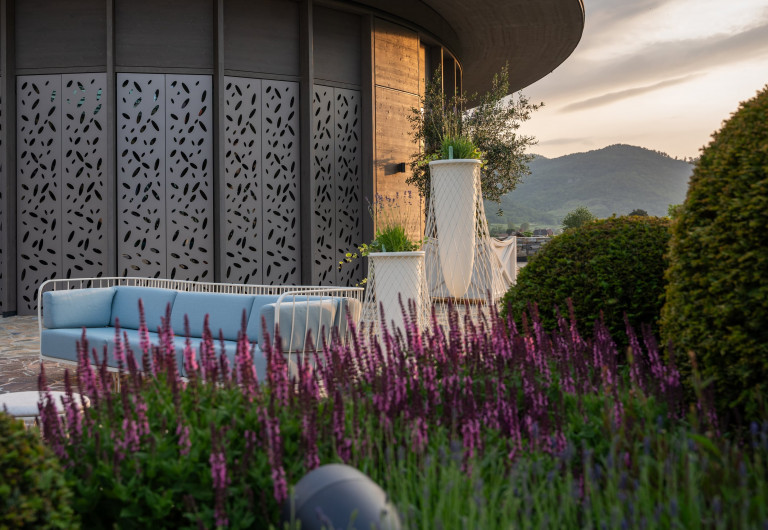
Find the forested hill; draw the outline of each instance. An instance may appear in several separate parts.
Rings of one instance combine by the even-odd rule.
[[[666,215],[668,205],[681,203],[685,197],[688,180],[692,172],[692,165],[687,162],[671,158],[665,154],[639,147],[617,144],[593,151],[568,155],[552,159],[537,156],[530,165],[531,173],[515,190],[503,197],[501,206],[504,211],[502,220],[494,216],[499,207],[494,203],[485,203],[490,223],[511,222],[518,226],[523,222],[528,222],[532,225],[547,225],[558,226],[566,213],[582,205],[588,207],[598,218],[607,217],[614,213],[624,215],[635,209],[644,209],[651,215]]]

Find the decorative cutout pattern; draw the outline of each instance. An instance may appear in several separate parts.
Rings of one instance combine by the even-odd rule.
[[[62,252],[61,223],[61,177],[60,170],[61,148],[61,113],[60,109],[61,93],[61,75],[42,75],[17,77],[17,269],[17,314],[33,314],[36,310],[36,290],[42,281],[60,276]]]
[[[166,75],[166,199],[168,231],[167,238],[167,276],[172,279],[200,281],[213,277],[212,168],[212,80],[210,76],[190,75]]]
[[[106,140],[106,109],[107,105],[106,74],[80,74],[62,76],[62,170],[63,197],[62,208],[63,252],[62,265],[65,278],[99,277],[103,275],[107,250],[107,228],[104,224],[105,211],[107,207],[105,191],[107,145]]]
[[[368,214],[362,208],[361,165],[361,100],[360,91],[335,88],[335,167],[336,189],[336,226],[333,232],[336,236],[335,246],[337,254],[336,262],[342,260],[345,254],[362,242],[362,217]],[[339,271],[336,285],[355,285],[362,280],[362,260],[356,260]]]
[[[300,219],[298,186],[300,169],[299,164],[300,155],[299,150],[298,82],[263,80],[262,85],[262,212],[264,225],[262,262],[263,266],[263,283],[288,285],[300,283]]]
[[[261,232],[262,228],[261,135],[262,124],[261,109],[262,80],[226,76],[225,81],[225,129],[224,134],[226,143],[224,180],[225,192],[224,230],[220,237],[226,237],[224,254],[222,260],[224,282],[262,284],[262,251]]]
[[[117,145],[118,167],[117,183],[118,205],[118,273],[125,276],[166,277],[165,164],[165,91],[163,74],[119,74],[117,76]]]
[[[2,85],[2,77],[0,77],[0,316],[7,310],[4,302],[6,289],[4,275],[6,255],[5,250],[6,240],[5,227],[6,225],[4,221],[8,211],[6,205],[4,192],[6,184],[5,162],[2,138],[2,102],[3,98]]]
[[[360,114],[360,95],[359,91],[315,85],[313,108],[313,184],[312,223],[313,261],[312,282],[320,284],[343,285],[358,284],[362,278],[362,264],[359,259],[338,269],[338,264],[348,252],[352,251],[362,242],[361,171]]]
[[[334,88],[315,84],[313,105],[312,206],[312,283],[319,285],[336,285],[337,262],[341,259],[336,259],[335,218],[337,214],[336,205],[336,192],[334,162],[335,107]]]

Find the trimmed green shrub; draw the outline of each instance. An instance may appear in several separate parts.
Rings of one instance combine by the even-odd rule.
[[[591,337],[595,320],[603,313],[608,328],[621,347],[626,345],[624,313],[632,325],[650,324],[654,330],[663,301],[663,276],[667,263],[664,257],[669,239],[669,220],[661,217],[613,217],[568,230],[552,239],[520,272],[516,283],[504,297],[502,310],[506,316],[508,311],[519,324],[529,304],[536,303],[544,326],[549,330],[556,326],[556,306],[564,313],[568,311],[567,300],[571,298],[580,330]]]
[[[743,103],[704,149],[692,175],[686,200],[676,212],[671,232],[670,265],[666,275],[668,283],[661,324],[663,338],[672,342],[680,360],[687,361],[689,352],[694,352],[704,380],[713,380],[719,408],[723,410],[735,406],[752,418],[758,414],[759,398],[768,392],[768,85],[755,98]]]
[[[71,507],[71,491],[66,483],[58,461],[49,449],[45,447],[35,431],[27,431],[23,423],[0,410],[0,528],[79,528]]]
[[[597,219],[596,217],[588,208],[581,206],[571,211],[563,218],[562,223],[563,229],[578,228]]]

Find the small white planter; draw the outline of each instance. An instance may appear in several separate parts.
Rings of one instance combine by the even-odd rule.
[[[407,312],[408,308],[408,300],[415,300],[417,305],[419,318],[419,326],[423,325],[421,310],[424,304],[426,294],[426,285],[424,273],[424,251],[413,251],[411,252],[375,252],[368,255],[375,298],[376,309],[383,306],[384,316],[389,327],[394,320],[394,327],[399,327],[404,333],[405,325],[399,300],[400,295]],[[394,333],[394,328],[389,329]]]
[[[438,253],[446,287],[452,297],[459,298],[465,295],[470,285],[474,264],[474,257],[476,224],[475,223],[477,192],[477,181],[479,181],[481,162],[475,159],[453,159],[430,162],[431,190],[437,234]]]

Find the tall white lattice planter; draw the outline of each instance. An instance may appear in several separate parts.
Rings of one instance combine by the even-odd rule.
[[[411,252],[377,252],[368,254],[369,268],[363,320],[373,323],[377,330],[381,331],[380,324],[381,316],[380,309],[383,309],[387,325],[392,333],[399,328],[403,333],[406,331],[400,303],[400,295],[407,312],[409,299],[415,301],[417,310],[416,314],[420,328],[426,324],[429,308],[429,297],[425,273],[425,251],[413,251]]]
[[[496,303],[506,291],[498,258],[494,252],[483,205],[480,176],[481,161],[459,159],[430,162],[431,187],[425,234],[426,238],[426,272],[432,306],[434,305],[439,319],[447,317],[448,304],[452,303],[462,314],[474,314],[489,302]]]

